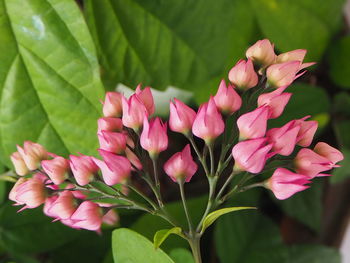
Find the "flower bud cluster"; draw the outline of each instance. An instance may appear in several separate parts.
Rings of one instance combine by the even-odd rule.
[[[98,153],[102,158],[84,155],[70,155],[68,159],[48,152],[41,144],[25,141],[23,147],[17,146],[17,151],[10,156],[16,172],[20,176],[10,193],[9,198],[24,208],[34,208],[44,204],[44,213],[49,216],[71,227],[99,231],[102,222],[115,223],[118,217],[112,208],[117,207],[137,208],[146,211],[150,210],[129,199],[126,190],[131,189],[144,196],[133,184],[133,174],[144,179],[152,188],[161,208],[162,205],[156,163],[161,153],[167,150],[169,145],[168,128],[173,132],[183,134],[190,142],[181,151],[174,154],[164,163],[162,174],[167,174],[171,180],[182,186],[194,176],[201,165],[208,178],[219,178],[232,159],[231,171],[233,175],[248,173],[254,176],[271,168],[270,164],[275,160],[281,161],[280,167],[275,168],[272,176],[260,184],[272,191],[277,199],[285,199],[308,188],[314,177],[325,176],[324,172],[339,166],[336,164],[343,159],[342,152],[323,142],[318,142],[313,149],[309,148],[312,143],[318,124],[308,116],[290,121],[281,127],[270,127],[269,120],[277,118],[281,116],[292,95],[285,91],[294,80],[303,74],[302,70],[314,63],[302,63],[306,54],[306,50],[296,50],[276,55],[273,46],[268,39],[258,41],[246,51],[247,60],[240,60],[228,73],[228,84],[224,79],[220,82],[217,93],[199,107],[197,112],[183,102],[175,98],[170,102],[170,115],[167,123],[158,117],[152,117],[155,111],[155,103],[150,87],[137,86],[135,93],[128,98],[118,92],[107,92],[103,103],[103,116],[97,122],[98,126],[97,135],[99,146]],[[210,168],[205,155],[200,152],[193,136],[204,141],[210,153]],[[213,149],[221,139],[222,145],[220,157],[216,162]],[[98,199],[107,197],[121,200],[125,203],[99,203]],[[105,192],[94,184],[102,184],[115,194]],[[192,157],[192,149],[197,154],[198,162]],[[146,201],[155,208],[154,202],[146,197]],[[149,176],[152,172],[155,177],[154,184]],[[148,170],[152,159],[154,169]]]

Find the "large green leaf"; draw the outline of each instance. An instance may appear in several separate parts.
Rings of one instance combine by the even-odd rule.
[[[16,143],[21,144],[23,140],[29,140],[38,141],[46,146],[49,150],[62,154],[79,151],[85,153],[90,153],[97,147],[96,132],[96,119],[99,115],[99,99],[103,94],[103,89],[99,77],[99,70],[93,43],[80,10],[74,0],[33,0],[29,1],[13,0],[1,0],[0,5],[0,32],[1,36],[0,47],[0,133],[3,152],[2,157],[8,162],[8,156],[15,148]]]
[[[146,262],[159,263],[174,263],[174,261],[166,254],[160,249],[155,249],[152,243],[148,239],[137,233],[129,229],[121,228],[113,231],[112,238],[112,248],[113,252],[114,262],[123,263],[142,263]]]
[[[296,119],[311,115],[311,119],[317,120],[320,130],[328,124],[329,120],[330,102],[327,94],[325,90],[321,88],[301,83],[296,83],[287,88],[286,92],[290,92],[293,94],[290,100],[283,113],[279,118],[269,121],[269,125],[270,124],[275,127],[284,125],[287,122],[293,119]]]
[[[331,18],[323,19],[323,17],[328,16],[334,12],[329,8],[324,8],[322,12],[316,11],[318,7],[314,0],[311,4],[305,3],[301,0],[250,0],[259,25],[264,35],[276,44],[277,49],[283,52],[293,49],[303,48],[309,50],[308,59],[319,61],[330,39],[331,34],[331,30],[327,23]],[[333,0],[324,0],[325,2],[329,2],[329,6],[332,6]],[[337,14],[338,20],[341,13],[340,9]],[[306,4],[309,8],[304,8]]]
[[[170,251],[169,256],[173,259],[175,263],[194,263],[194,260],[192,254],[189,250],[182,248],[177,248]]]
[[[29,209],[17,214],[18,207],[13,207],[11,203],[5,203],[0,210],[0,242],[2,246],[12,253],[18,254],[25,253],[38,253],[48,251],[56,248],[72,240],[78,235],[78,231],[67,227],[59,222],[51,223],[52,219],[44,215],[40,209]]]
[[[350,42],[350,36],[346,36],[336,42],[331,46],[331,50],[329,60],[330,65],[329,70],[330,77],[332,78],[333,82],[342,87],[349,89],[350,87],[350,48],[349,50]]]
[[[310,188],[302,192],[297,194],[286,200],[280,201],[276,200],[286,214],[298,220],[317,232],[319,231],[321,226],[322,206],[322,197],[324,181],[323,179],[317,180],[316,178],[313,182]]]
[[[87,20],[99,51],[100,59],[103,69],[103,79],[111,89],[120,82],[128,86],[133,87],[140,82],[159,88],[163,88],[169,85],[174,85],[181,88],[186,84],[189,89],[193,89],[192,83],[202,82],[222,73],[240,57],[247,46],[254,27],[253,16],[249,15],[250,7],[246,1],[234,0],[217,0],[214,5],[211,1],[201,0],[172,0],[164,1],[142,0],[86,0],[86,7]]]

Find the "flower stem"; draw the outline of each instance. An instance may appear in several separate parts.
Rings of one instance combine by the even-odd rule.
[[[195,262],[196,263],[202,263],[201,255],[200,244],[200,236],[195,236],[197,237],[193,237],[190,239],[188,241],[190,245]]]
[[[187,135],[189,136],[186,136],[188,140],[189,140],[197,155],[199,160],[200,161],[207,176],[209,175],[209,171],[204,157],[201,154],[194,140],[192,135]]]
[[[161,195],[160,190],[160,183],[158,175],[157,159],[156,158],[152,158],[153,169],[155,185],[154,193],[155,193],[158,203],[161,208],[164,207],[164,206]]]
[[[214,143],[211,143],[208,145],[210,158],[210,163],[211,167],[210,168],[210,175],[213,176],[214,176],[214,167],[215,169],[214,164],[215,166],[214,157]]]
[[[189,213],[186,201],[186,199],[184,191],[184,181],[182,180],[178,182],[179,187],[181,196],[182,202],[184,209],[184,210],[186,217],[189,229],[191,236],[193,233],[193,226],[190,214]]]

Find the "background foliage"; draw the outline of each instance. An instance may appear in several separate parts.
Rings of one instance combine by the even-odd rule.
[[[119,83],[132,88],[141,82],[167,93],[157,92],[158,97],[181,96],[194,105],[202,102],[215,92],[221,78],[225,78],[228,71],[244,54],[247,47],[259,39],[269,38],[280,52],[301,48],[309,49],[306,60],[318,62],[310,72],[288,90],[295,94],[281,119],[272,126],[310,113],[320,123],[321,129],[318,136],[331,144],[340,146],[346,156],[350,156],[350,45],[349,28],[342,15],[344,0],[91,0],[76,2],[72,0],[0,0],[0,156],[2,173],[12,168],[8,157],[23,140],[31,140],[40,142],[50,151],[65,155],[72,153],[94,154],[97,147],[96,132],[96,121],[100,113],[99,99],[103,99],[104,90],[114,90]],[[284,202],[277,202],[265,192],[250,193],[234,200],[235,205],[258,205],[259,212],[242,212],[226,215],[213,226],[203,241],[207,262],[295,262],[340,263],[338,251],[323,245],[337,245],[340,237],[339,226],[344,218],[329,215],[347,211],[349,202],[339,194],[338,207],[328,210],[329,194],[342,192],[349,183],[350,158],[346,158],[329,182],[323,179],[310,189]],[[22,212],[19,216],[6,198],[11,184],[0,181],[0,262],[114,262],[122,262],[133,251],[139,251],[132,262],[141,262],[146,257],[152,257],[152,262],[193,262],[185,243],[174,235],[161,246],[169,256],[159,250],[154,251],[147,239],[128,229],[111,230],[105,229],[103,235],[69,229],[44,217],[40,209]],[[128,227],[151,239],[156,230],[167,227],[166,223],[149,215],[121,211],[121,227]],[[203,190],[188,190],[194,216],[203,202],[206,185],[202,184]],[[182,209],[174,196],[167,199],[176,201],[168,207],[181,218]],[[163,116],[168,113],[163,104],[159,111]],[[333,230],[332,240],[327,239]]]

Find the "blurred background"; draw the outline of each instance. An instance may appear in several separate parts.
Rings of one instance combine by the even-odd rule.
[[[281,125],[287,121],[309,115],[320,123],[317,138],[341,149],[346,157],[332,177],[317,179],[311,188],[283,202],[277,201],[266,191],[252,191],[234,198],[229,205],[256,205],[260,210],[253,215],[246,212],[223,216],[205,236],[202,244],[205,262],[238,263],[285,263],[350,263],[350,30],[350,3],[343,0],[125,0],[87,0],[83,1],[63,0],[0,0],[0,168],[2,172],[0,184],[0,262],[50,263],[73,262],[112,262],[111,237],[112,228],[105,228],[102,235],[85,231],[72,230],[43,216],[41,208],[16,214],[17,209],[6,198],[13,183],[8,182],[12,167],[9,158],[16,145],[26,140],[38,141],[50,151],[66,156],[70,153],[97,154],[96,121],[101,114],[100,101],[107,90],[135,88],[139,82],[157,89],[155,101],[166,101],[175,96],[196,107],[215,93],[219,83],[238,59],[245,57],[245,50],[259,39],[268,38],[273,42],[278,53],[301,48],[309,50],[305,62],[318,62],[307,73],[287,90],[294,94],[284,114],[270,125]],[[119,226],[131,228],[151,239],[156,230],[166,227],[165,222],[137,212],[121,211]],[[198,178],[187,189],[192,213],[200,215],[207,188],[206,182]],[[187,245],[176,237],[170,237],[162,248],[178,262],[191,263]],[[165,195],[166,200],[174,202],[168,208],[175,214],[183,213],[178,201],[178,194],[169,181],[165,178],[163,184],[170,189]],[[158,113],[165,117],[168,113],[168,103],[158,104]],[[183,139],[173,134],[172,142],[181,145]]]

